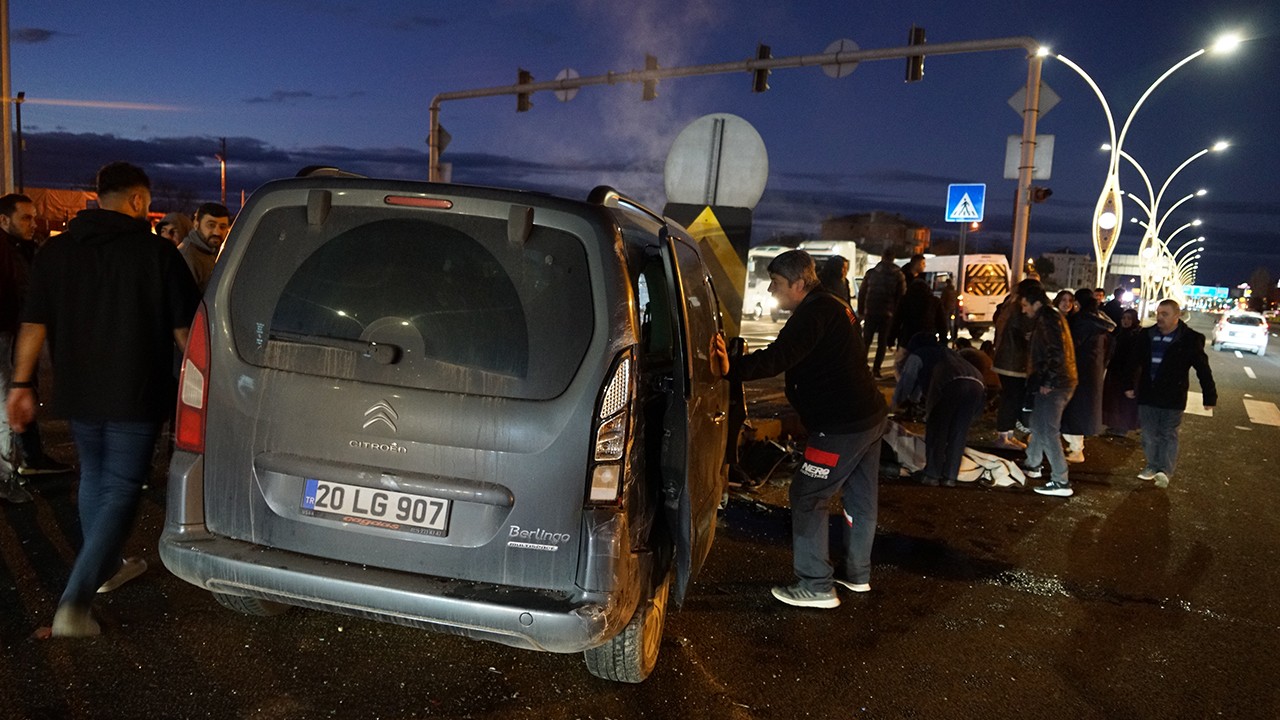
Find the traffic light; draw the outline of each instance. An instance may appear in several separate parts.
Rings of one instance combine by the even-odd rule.
[[[517,112],[525,112],[532,108],[532,104],[530,98],[530,94],[526,92],[517,93]],[[523,69],[518,69],[518,76],[517,85],[524,85],[532,84],[534,79],[530,72]]]
[[[753,84],[752,89],[754,93],[763,93],[769,89],[768,78],[772,70],[765,68],[760,68],[753,71]],[[757,60],[767,60],[772,59],[771,47],[763,44],[759,44],[757,52]]]
[[[642,101],[649,101],[654,100],[657,96],[656,87],[657,83],[656,79],[642,81]],[[659,70],[657,57],[646,54],[645,63],[645,70],[650,71]]]
[[[923,77],[925,56],[921,54],[907,57],[905,81],[909,83],[920,81]],[[925,45],[926,41],[924,28],[913,25],[909,31],[908,42],[909,46]]]
[[[1030,186],[1030,198],[1033,203],[1040,203],[1045,201],[1054,193],[1050,188],[1039,186]]]

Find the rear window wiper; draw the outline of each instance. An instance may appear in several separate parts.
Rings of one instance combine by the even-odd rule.
[[[284,342],[345,350],[354,352],[364,358],[371,359],[380,364],[389,365],[397,363],[403,355],[403,350],[400,345],[342,338],[277,331],[273,331],[267,339]]]

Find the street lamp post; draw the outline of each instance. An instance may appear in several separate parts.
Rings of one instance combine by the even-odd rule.
[[[1215,42],[1211,48],[1202,48],[1182,59],[1159,76],[1144,92],[1132,108],[1118,134],[1110,107],[1097,83],[1078,65],[1061,54],[1053,56],[1081,76],[1093,90],[1101,102],[1108,124],[1111,152],[1105,181],[1093,214],[1092,231],[1094,246],[1097,257],[1097,285],[1101,286],[1105,280],[1108,262],[1120,234],[1123,198],[1119,182],[1119,165],[1122,155],[1124,139],[1137,112],[1154,90],[1167,78],[1183,66],[1211,50],[1216,53],[1225,53],[1234,50],[1241,41],[1237,35],[1225,35]]]
[[[1128,162],[1139,174],[1148,193],[1145,201],[1132,193],[1126,193],[1148,218],[1144,222],[1135,217],[1130,220],[1142,226],[1145,232],[1139,244],[1139,257],[1142,265],[1139,309],[1141,314],[1146,312],[1149,302],[1159,299],[1169,283],[1168,281],[1156,282],[1152,272],[1155,268],[1151,264],[1159,253],[1161,258],[1168,259],[1168,241],[1185,227],[1179,228],[1167,237],[1162,237],[1162,228],[1174,210],[1194,197],[1203,197],[1208,190],[1200,189],[1179,199],[1161,214],[1160,209],[1165,194],[1176,177],[1192,163],[1207,154],[1226,150],[1231,145],[1225,141],[1218,141],[1209,147],[1201,149],[1184,160],[1165,180],[1157,192],[1147,172],[1131,155],[1122,150],[1117,152],[1112,145],[1102,145],[1103,149]],[[1195,220],[1190,225],[1199,225],[1201,221]]]
[[[219,161],[220,167],[220,202],[225,208],[226,204],[226,139],[221,137],[220,152],[215,154],[215,158]]]

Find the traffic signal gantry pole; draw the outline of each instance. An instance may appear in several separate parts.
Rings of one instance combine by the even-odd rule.
[[[766,77],[772,70],[829,65],[849,65],[867,61],[922,57],[926,55],[960,54],[1022,49],[1027,52],[1028,74],[1012,245],[1011,265],[1017,279],[1021,277],[1025,261],[1031,184],[1039,109],[1040,79],[1043,58],[1046,53],[1039,42],[1027,35],[1006,38],[931,44],[919,44],[877,49],[862,49],[775,58],[769,56],[765,45],[754,59],[723,63],[666,68],[657,67],[656,61],[648,61],[645,69],[583,77],[567,77],[551,81],[533,82],[530,74],[522,70],[518,76],[521,81],[511,85],[446,92],[434,96],[429,107],[429,179],[434,182],[440,181],[440,107],[442,102],[509,95],[517,95],[518,111],[530,108],[529,97],[536,92],[547,91],[565,92],[593,85],[643,84],[646,99],[652,96],[657,81],[676,78],[745,72],[753,73],[754,87],[760,88],[759,77]]]

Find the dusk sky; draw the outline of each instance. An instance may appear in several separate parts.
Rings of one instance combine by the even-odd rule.
[[[1176,209],[1165,230],[1200,217],[1207,242],[1199,282],[1234,286],[1262,265],[1280,279],[1280,10],[1277,2],[1076,0],[1049,2],[738,2],[707,0],[437,2],[400,0],[277,0],[171,3],[10,0],[13,91],[24,91],[25,181],[28,186],[82,186],[104,162],[123,158],[143,165],[157,182],[191,189],[202,201],[218,195],[218,138],[227,138],[229,197],[256,186],[314,163],[334,164],[369,175],[426,179],[428,104],[436,93],[512,84],[520,67],[546,82],[567,66],[585,76],[643,68],[646,52],[666,67],[748,60],[762,41],[778,56],[816,54],[843,37],[866,49],[901,46],[913,22],[935,43],[1029,35],[1078,63],[1100,84],[1120,124],[1144,90],[1170,66],[1230,30],[1247,39],[1233,55],[1199,57],[1166,80],[1137,113],[1124,147],[1159,185],[1185,158],[1223,138],[1233,147],[1187,166],[1166,192],[1165,205],[1202,187],[1210,192]],[[1002,178],[1006,137],[1021,132],[1021,120],[1006,101],[1026,83],[1025,53],[1004,52],[928,57],[923,82],[903,83],[904,60],[864,62],[850,76],[831,80],[818,67],[776,71],[765,94],[752,94],[749,73],[664,81],[650,103],[633,84],[585,88],[567,104],[548,93],[535,94],[531,112],[517,114],[512,96],[444,103],[441,121],[453,138],[442,159],[454,165],[454,181],[546,190],[581,198],[596,184],[611,184],[660,208],[665,202],[661,168],[679,130],[706,113],[736,113],[757,127],[769,152],[770,176],[756,216],[754,242],[790,232],[815,235],[825,217],[876,210],[894,211],[946,234],[943,207],[948,182],[987,182],[987,220],[977,238],[1008,239],[1015,183]],[[1029,256],[1068,247],[1091,253],[1090,219],[1106,173],[1107,124],[1098,99],[1082,79],[1060,62],[1046,59],[1043,76],[1062,101],[1041,119],[1039,131],[1056,137],[1049,199],[1033,208]],[[1126,221],[1117,253],[1135,253],[1142,229]],[[1138,174],[1125,165],[1121,186],[1145,196]]]

